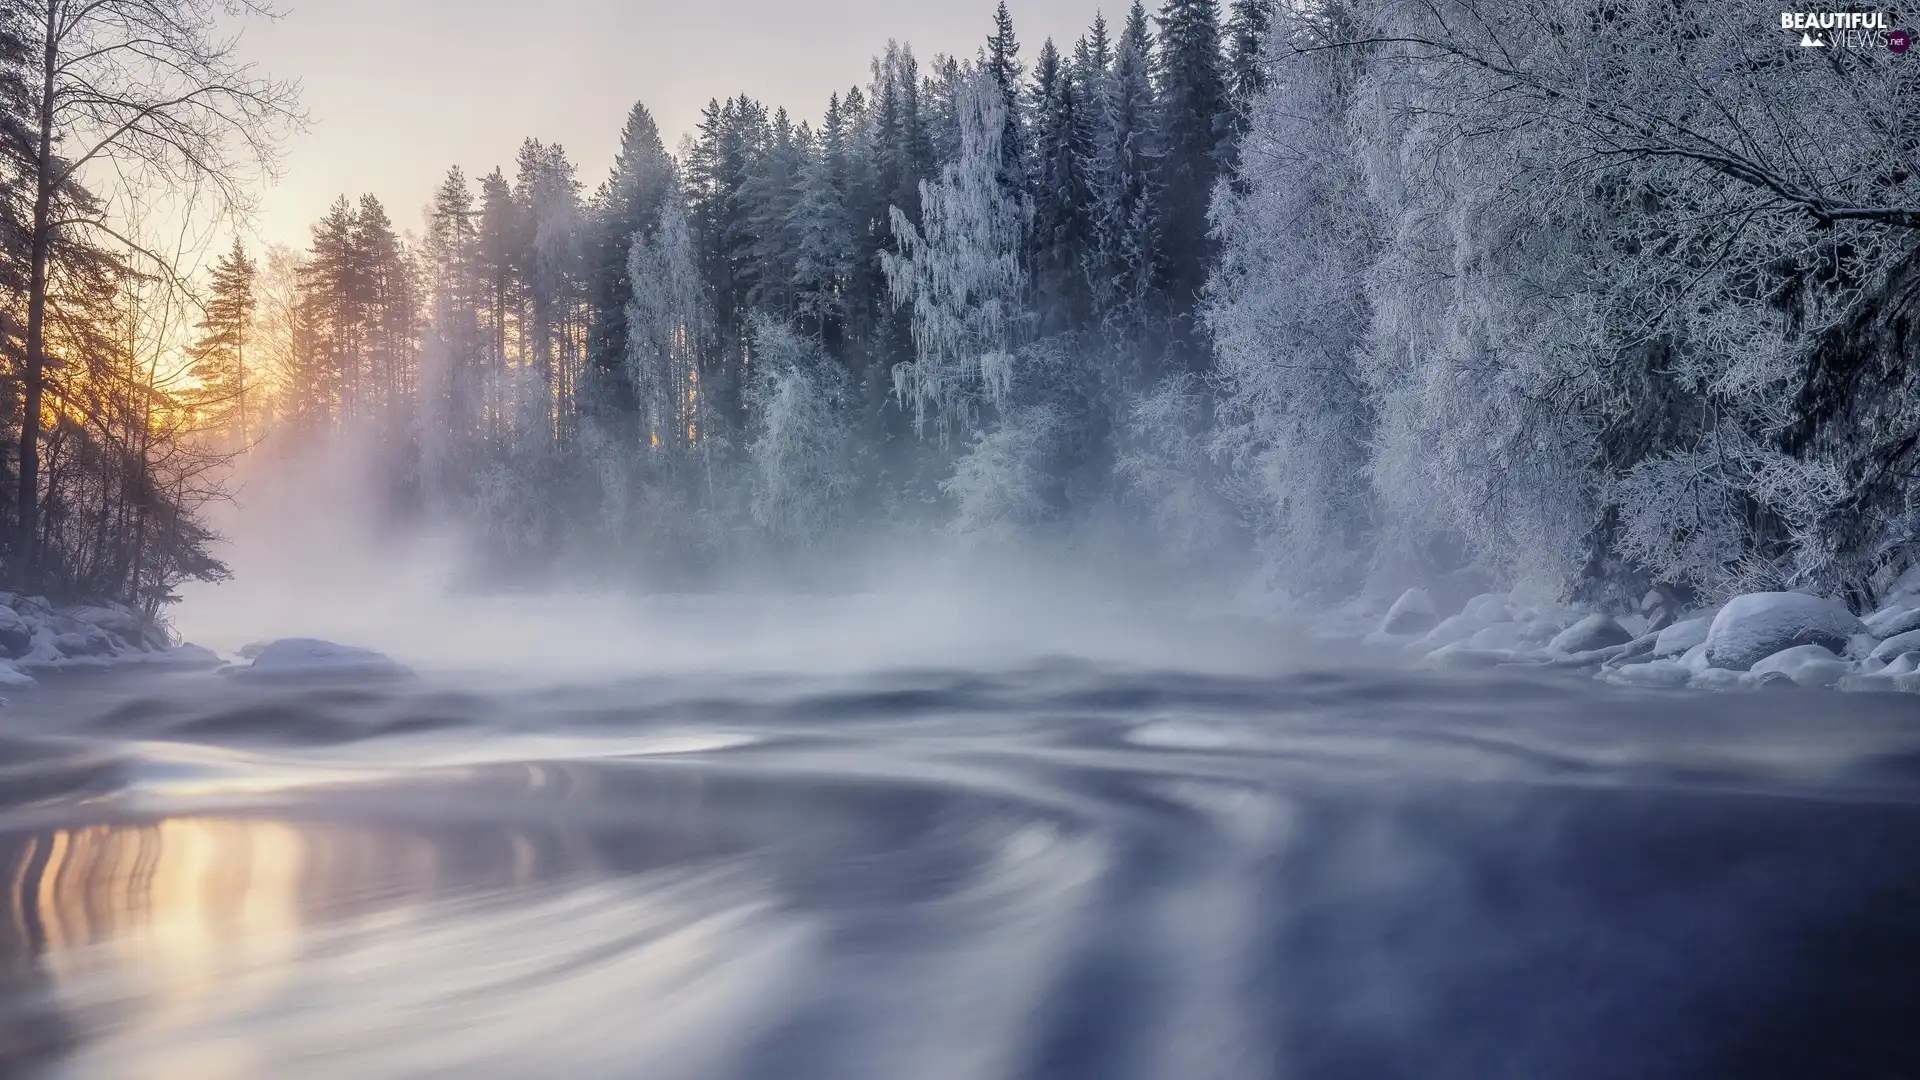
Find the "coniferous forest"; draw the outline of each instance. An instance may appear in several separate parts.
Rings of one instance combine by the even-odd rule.
[[[180,582],[225,574],[208,513],[239,471],[346,443],[390,526],[458,525],[488,575],[693,582],[886,532],[1109,551],[1233,577],[1274,598],[1333,602],[1371,587],[1456,575],[1610,605],[1659,589],[1691,602],[1759,588],[1806,588],[1866,604],[1917,559],[1920,401],[1911,384],[1920,296],[1920,61],[1880,48],[1800,49],[1771,10],[1654,0],[1170,1],[1098,18],[1075,42],[1023,42],[1007,5],[986,13],[977,53],[923,58],[896,42],[824,104],[713,98],[691,135],[671,147],[644,103],[632,107],[610,176],[582,177],[565,148],[529,137],[511,163],[450,169],[415,220],[370,194],[341,196],[298,251],[234,243],[204,272],[188,272],[155,192],[236,213],[301,115],[290,87],[259,77],[224,50],[208,0],[0,1],[0,344],[4,349],[6,578],[31,591],[159,609]]]

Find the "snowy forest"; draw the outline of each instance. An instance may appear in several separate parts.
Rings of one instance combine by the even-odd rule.
[[[208,511],[243,476],[344,444],[388,527],[458,526],[490,579],[622,578],[655,584],[711,583],[745,565],[799,567],[877,535],[1054,548],[1210,576],[1283,606],[1455,576],[1609,606],[1658,588],[1688,602],[1789,586],[1868,604],[1920,556],[1920,395],[1912,384],[1920,294],[1920,62],[1885,48],[1802,48],[1769,8],[1656,0],[1171,0],[1098,19],[1073,43],[1023,43],[1003,2],[975,55],[926,59],[894,42],[846,90],[796,113],[737,95],[710,102],[694,133],[670,149],[645,104],[633,106],[610,176],[583,179],[564,148],[529,137],[511,164],[448,173],[410,229],[373,195],[341,196],[300,251],[234,242],[205,274],[135,227],[153,186],[243,204],[237,183],[299,113],[288,87],[254,77],[220,49],[208,0],[0,1],[0,407],[16,436],[0,463],[9,587],[158,610],[181,582],[225,574]],[[219,89],[194,111],[166,105],[173,78]],[[102,51],[153,32],[176,52]]]

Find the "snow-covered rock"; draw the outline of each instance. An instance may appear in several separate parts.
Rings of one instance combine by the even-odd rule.
[[[16,658],[24,655],[33,647],[34,629],[25,619],[10,607],[0,607],[0,654],[7,658]]]
[[[1613,618],[1604,614],[1594,614],[1583,618],[1554,637],[1548,644],[1548,648],[1558,653],[1577,654],[1627,644],[1634,637]]]
[[[1846,676],[1854,672],[1854,668],[1829,649],[1819,645],[1808,644],[1790,648],[1756,661],[1749,670],[1749,674],[1759,679],[1770,673],[1780,673],[1800,686],[1824,688],[1836,685]]]
[[[1695,673],[1707,670],[1713,666],[1707,657],[1707,644],[1703,641],[1690,648],[1680,657],[1679,662]]]
[[[1665,629],[1674,623],[1679,612],[1674,599],[1660,589],[1653,589],[1643,596],[1639,608],[1639,614],[1645,621],[1644,633],[1656,633]]]
[[[1920,628],[1890,636],[1875,646],[1868,655],[1868,659],[1882,663],[1889,662],[1907,652],[1920,651]]]
[[[1745,594],[1734,598],[1715,617],[1706,638],[1707,656],[1714,666],[1743,672],[1764,658],[1800,645],[1819,645],[1833,651],[1846,650],[1852,637],[1867,632],[1860,620],[1835,601],[1792,591]]]
[[[319,679],[388,679],[409,676],[411,672],[385,655],[372,650],[315,639],[297,638],[272,641],[261,645],[248,665],[222,669],[227,674],[243,681],[269,681]]]
[[[1379,628],[1382,633],[1391,634],[1423,633],[1435,627],[1439,621],[1432,601],[1426,592],[1418,588],[1409,588],[1395,601],[1384,617]]]
[[[11,662],[0,660],[0,687],[15,689],[29,688],[38,685],[37,681]]]
[[[1884,608],[1863,620],[1868,632],[1877,638],[1888,639],[1915,630],[1920,630],[1920,608],[1903,604],[1895,607]]]
[[[1407,646],[1410,651],[1428,653],[1448,645],[1465,642],[1488,625],[1487,621],[1468,613],[1462,613],[1443,620],[1431,630]]]
[[[1517,650],[1534,647],[1542,643],[1538,636],[1525,624],[1513,621],[1503,621],[1484,627],[1473,634],[1466,642],[1470,647],[1482,649]]]
[[[1920,651],[1908,651],[1895,656],[1872,673],[1889,677],[1896,675],[1907,674],[1920,669]]]
[[[1712,619],[1705,617],[1686,620],[1672,624],[1659,632],[1652,655],[1656,660],[1683,655],[1695,647],[1706,642]]]
[[[1462,642],[1455,642],[1434,651],[1425,657],[1422,662],[1423,666],[1460,669],[1488,668],[1524,660],[1521,656],[1509,650],[1474,648]]]
[[[1688,686],[1698,689],[1720,690],[1735,689],[1744,685],[1743,678],[1745,673],[1717,667],[1707,667],[1693,672]]]
[[[1487,593],[1474,596],[1463,609],[1462,614],[1479,622],[1484,626],[1512,620],[1513,614],[1505,594]]]
[[[116,643],[108,632],[98,626],[84,625],[82,631],[61,633],[55,637],[54,644],[61,656],[70,658],[108,656],[117,652]]]
[[[1609,681],[1624,685],[1660,687],[1682,687],[1688,685],[1694,675],[1686,666],[1675,660],[1655,660],[1646,663],[1632,664],[1612,669],[1604,673],[1603,678]]]

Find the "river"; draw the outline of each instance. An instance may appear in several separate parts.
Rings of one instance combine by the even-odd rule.
[[[1045,648],[1014,633],[940,663],[940,649],[746,650],[703,668],[692,644],[635,670],[482,671],[423,666],[419,679],[358,685],[245,686],[209,673],[55,678],[0,710],[0,1076],[41,1078],[575,1077],[997,1080],[1002,1077],[1419,1079],[1920,1076],[1920,706],[1906,696],[1638,692],[1562,676],[1420,673],[1285,645],[1238,626],[1198,649],[1192,629],[1160,628],[1167,649]]]

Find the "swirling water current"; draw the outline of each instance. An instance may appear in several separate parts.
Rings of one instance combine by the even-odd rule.
[[[0,711],[0,1075],[39,1078],[577,1077],[990,1080],[1036,1078],[1407,1078],[1920,1077],[1920,708],[1902,695],[1643,693],[1567,678],[1439,674],[1305,662],[1255,673],[1039,657],[968,665],[507,682],[437,677],[363,685],[246,686],[208,674],[55,679]]]

